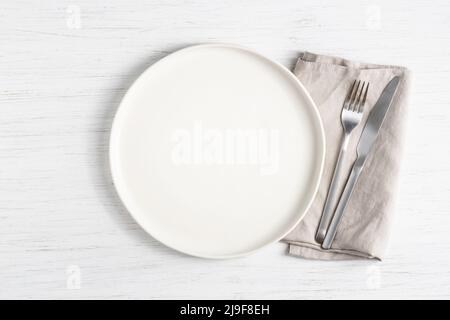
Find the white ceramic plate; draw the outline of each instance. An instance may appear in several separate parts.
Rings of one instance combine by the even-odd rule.
[[[324,133],[317,109],[307,92],[295,76],[282,66],[246,49],[229,45],[199,45],[180,50],[164,58],[146,70],[129,89],[119,108],[114,121],[110,144],[110,158],[113,179],[119,195],[129,212],[148,233],[169,247],[191,255],[210,258],[229,258],[243,255],[281,239],[301,220],[310,205],[317,190],[322,171],[325,149]]]

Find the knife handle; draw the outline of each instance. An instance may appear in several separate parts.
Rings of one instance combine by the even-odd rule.
[[[365,159],[358,158],[355,162],[352,168],[351,172],[341,196],[333,217],[329,226],[325,237],[322,244],[322,249],[330,249],[335,237],[337,230],[337,228],[341,220],[345,210],[354,188],[362,170]]]

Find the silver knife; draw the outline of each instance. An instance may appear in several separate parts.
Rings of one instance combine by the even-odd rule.
[[[322,249],[327,249],[331,248],[332,243],[335,237],[337,229],[355,185],[363,168],[368,155],[376,139],[383,122],[391,104],[398,87],[400,80],[400,76],[395,76],[387,85],[384,89],[369,115],[366,123],[361,135],[357,148],[357,158],[354,163],[351,172],[341,196],[332,220],[328,228],[327,233],[322,244]]]

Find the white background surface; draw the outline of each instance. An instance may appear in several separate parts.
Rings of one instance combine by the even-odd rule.
[[[450,5],[448,1],[325,1],[149,1],[127,0],[95,1],[89,0],[35,2],[2,0],[0,8],[0,298],[364,298],[450,298],[450,196],[449,191],[450,77]],[[206,42],[229,42],[247,46],[291,68],[299,52],[303,50],[377,63],[402,64],[413,70],[415,81],[411,98],[407,144],[397,205],[396,222],[385,262],[327,262],[309,261],[287,256],[283,244],[272,245],[251,256],[235,260],[211,261],[188,257],[170,250],[149,237],[131,218],[118,200],[111,182],[107,158],[109,132],[113,115],[126,89],[142,71],[163,56],[185,46]]]

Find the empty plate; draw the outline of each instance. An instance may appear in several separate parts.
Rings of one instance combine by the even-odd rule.
[[[148,68],[133,84],[123,99],[115,117],[110,140],[110,158],[113,180],[121,199],[132,216],[149,234],[169,247],[191,255],[210,258],[226,258],[240,256],[279,240],[291,230],[302,218],[310,205],[318,187],[324,160],[325,145],[323,129],[317,109],[305,89],[295,76],[282,66],[254,52],[237,46],[215,44],[194,46],[173,53]]]

